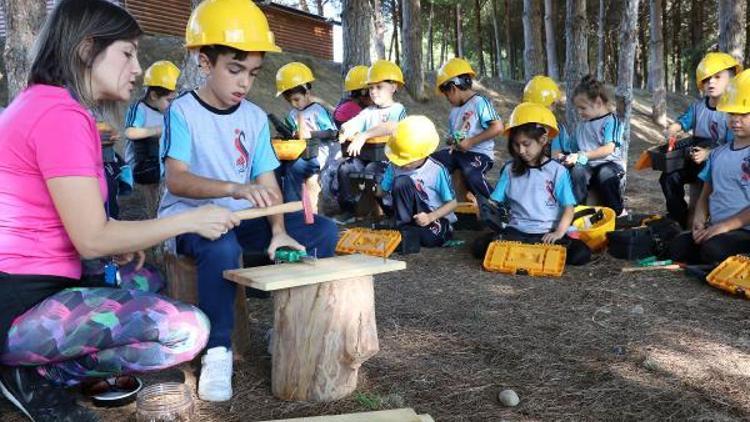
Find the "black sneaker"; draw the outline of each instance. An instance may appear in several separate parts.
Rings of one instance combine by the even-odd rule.
[[[77,404],[73,395],[67,392],[63,388],[52,385],[37,373],[33,367],[18,367],[0,366],[0,392],[13,404],[31,420],[35,422],[98,422],[99,418],[91,411]]]

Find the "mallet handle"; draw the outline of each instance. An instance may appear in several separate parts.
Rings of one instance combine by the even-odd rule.
[[[303,205],[301,201],[296,201],[260,208],[251,208],[234,212],[234,215],[241,220],[253,219],[266,216],[279,214],[290,213],[303,210]]]

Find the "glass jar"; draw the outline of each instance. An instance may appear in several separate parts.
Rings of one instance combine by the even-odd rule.
[[[137,394],[136,409],[136,422],[188,422],[193,420],[195,412],[195,406],[194,401],[188,386],[182,383],[160,383],[145,388]]]

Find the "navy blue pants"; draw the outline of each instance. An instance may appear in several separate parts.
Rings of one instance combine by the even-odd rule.
[[[365,173],[374,174],[378,185],[382,180],[387,163],[379,161],[366,161],[356,157],[348,157],[340,166],[338,172],[338,184],[339,188],[338,193],[338,200],[341,211],[346,212],[354,213],[356,208],[357,201],[357,197],[351,186],[350,179],[350,175],[354,173]]]
[[[420,240],[420,245],[426,247],[436,247],[441,246],[452,237],[452,229],[450,223],[447,218],[441,218],[427,226],[422,227],[415,223],[413,216],[422,212],[429,213],[431,211],[427,203],[426,193],[418,191],[411,177],[404,175],[395,178],[392,190],[393,208],[396,224],[399,230],[407,230],[417,234]]]
[[[692,232],[684,232],[672,240],[669,246],[670,256],[674,261],[683,262],[690,264],[703,264],[718,265],[727,258],[734,255],[750,253],[750,231],[742,229],[738,229],[717,235],[706,241],[700,244],[695,243],[692,236]]]
[[[266,217],[244,221],[237,227],[215,241],[208,240],[196,234],[186,234],[177,237],[177,253],[194,258],[198,268],[198,307],[210,318],[211,330],[208,341],[208,348],[220,346],[231,348],[231,335],[234,324],[234,305],[236,284],[223,278],[223,271],[238,268],[240,255],[244,251],[255,251],[262,252],[266,250],[272,237],[270,225]],[[308,254],[315,254],[319,257],[329,257],[334,255],[337,238],[337,228],[332,220],[316,215],[314,225],[305,225],[302,211],[285,215],[284,221],[287,233],[301,244],[306,247]]]
[[[302,185],[309,177],[320,172],[318,158],[304,159],[301,158],[293,161],[281,161],[281,165],[274,171],[282,191],[284,202],[301,201],[301,193]]]
[[[476,239],[472,248],[472,252],[475,258],[481,259],[484,258],[490,242],[499,238],[506,241],[516,241],[531,244],[542,243],[543,234],[529,234],[508,226],[499,233],[487,233],[482,235]],[[590,262],[592,253],[586,244],[582,241],[578,239],[574,239],[566,235],[554,243],[566,247],[566,264],[576,266],[583,265]]]
[[[690,160],[684,168],[670,173],[662,173],[659,180],[666,202],[667,216],[676,221],[684,228],[688,228],[688,211],[689,207],[685,200],[685,185],[693,183],[702,183],[698,176],[705,163],[698,165]]]
[[[466,188],[476,196],[480,195],[488,198],[494,189],[490,184],[486,178],[486,174],[493,166],[493,160],[486,155],[469,151],[459,151],[446,148],[432,154],[432,157],[442,163],[451,175],[458,168],[461,172],[466,184]]]
[[[578,204],[585,204],[589,189],[595,190],[599,195],[603,206],[613,209],[617,217],[622,213],[624,206],[621,185],[621,181],[625,173],[623,169],[619,164],[612,162],[606,162],[595,166],[587,166],[575,165],[569,169],[575,198]]]

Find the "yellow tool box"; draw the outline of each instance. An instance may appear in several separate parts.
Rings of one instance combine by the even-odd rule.
[[[512,241],[492,241],[489,246],[483,262],[483,267],[488,271],[499,272],[509,274],[516,274],[521,273],[533,276],[549,276],[560,277],[564,271],[567,249],[561,245],[549,244],[528,244]]]
[[[307,142],[303,139],[292,139],[288,140],[278,139],[272,139],[272,146],[279,160],[295,160],[300,157],[307,147]]]
[[[383,257],[387,257],[392,254],[401,242],[401,233],[397,230],[378,230],[362,228],[353,228],[344,232],[337,243],[336,252],[342,254],[346,254],[359,253],[372,256]]]
[[[736,255],[728,258],[713,270],[706,278],[707,282],[713,286],[731,293],[745,296],[746,298],[750,299],[750,257],[740,255]]]
[[[579,218],[574,219],[573,224],[577,229],[580,240],[584,242],[591,250],[596,252],[601,250],[607,245],[607,232],[615,231],[616,217],[614,212],[611,208],[603,207],[575,206],[575,214],[584,213],[589,209],[593,210],[592,216]]]

